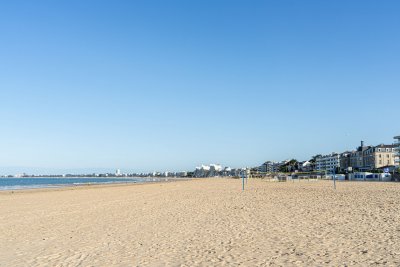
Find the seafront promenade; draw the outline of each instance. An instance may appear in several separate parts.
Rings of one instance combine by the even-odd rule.
[[[219,178],[153,184],[98,186],[89,186],[72,188],[32,190],[0,193],[0,209],[1,213],[0,230],[1,239],[0,254],[0,266],[239,266],[322,266],[365,265],[384,264],[391,266],[400,266],[400,205],[400,183],[352,182],[338,182],[336,191],[330,181],[270,182],[259,179],[249,179],[245,192],[241,190],[241,181],[237,179],[223,179]]]

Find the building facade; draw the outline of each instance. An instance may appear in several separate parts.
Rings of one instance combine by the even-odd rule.
[[[289,161],[285,161],[277,162],[268,161],[264,163],[258,168],[260,172],[264,172],[271,173],[280,172],[280,167],[286,164]]]
[[[299,162],[298,165],[298,170],[302,172],[308,172],[313,171],[313,164],[309,161],[305,161],[303,162]]]
[[[221,165],[219,164],[211,164],[209,165],[203,165],[200,167],[196,167],[196,168],[193,173],[194,173],[193,176],[196,177],[204,178],[205,177],[211,177],[222,176],[223,172],[223,169]]]
[[[316,163],[315,169],[318,171],[326,171],[330,173],[336,171],[336,168],[340,168],[340,155],[337,153],[333,153],[326,155],[322,155],[315,158],[315,165]]]
[[[394,145],[386,145],[382,144],[380,145],[371,147],[363,151],[363,168],[366,170],[372,170],[384,167],[395,166],[395,150],[396,146]]]
[[[361,146],[358,147],[356,151],[352,151],[350,155],[350,160],[349,158],[350,163],[349,164],[353,171],[360,171],[367,170],[369,169],[364,167],[364,162],[363,155],[364,151],[370,148],[370,146],[364,146],[364,141],[361,141]]]
[[[396,136],[394,137],[395,141],[395,162],[398,167],[400,163],[400,136]]]
[[[352,152],[351,151],[348,151],[340,153],[340,170],[343,172],[350,171],[349,167],[351,167],[350,162],[350,156]]]
[[[201,177],[199,178],[207,177],[209,173],[210,169],[210,166],[204,165],[200,166],[202,167],[196,167],[194,173],[194,177]]]

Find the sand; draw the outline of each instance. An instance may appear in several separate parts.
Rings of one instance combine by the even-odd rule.
[[[310,266],[342,266],[355,265],[360,266],[377,265],[400,266],[400,183],[338,182],[335,191],[330,181],[308,182],[270,182],[259,180],[250,180],[245,191],[241,192],[241,181],[232,179],[204,179],[198,180],[158,184],[82,187],[71,189],[34,190],[11,193],[7,192],[0,193],[0,266]]]

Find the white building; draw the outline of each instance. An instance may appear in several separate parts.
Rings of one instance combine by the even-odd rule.
[[[316,157],[315,162],[316,160],[316,165],[315,169],[318,171],[326,171],[330,173],[334,172],[337,169],[335,168],[340,168],[340,155],[336,153],[330,153],[332,154],[324,155]]]
[[[202,178],[204,177],[208,177],[210,170],[210,166],[206,165],[202,165],[201,167],[196,167],[196,168],[194,172],[194,177],[198,177]]]
[[[396,152],[395,157],[395,161],[396,165],[400,165],[400,134],[399,136],[395,136],[394,139],[396,140],[395,143],[396,146],[395,151]]]
[[[211,164],[209,165],[203,165],[200,167],[196,167],[196,168],[193,175],[195,176],[193,177],[208,177],[227,176],[233,176],[232,173],[232,169],[231,169],[227,167],[225,169],[219,164]]]
[[[229,167],[225,167],[221,172],[221,176],[232,176],[232,169]]]
[[[209,177],[212,177],[219,176],[223,168],[222,167],[220,164],[210,164],[210,168]]]
[[[278,172],[280,171],[280,167],[286,164],[289,161],[285,161],[277,162],[268,161],[264,163],[257,169],[261,172],[265,172],[270,173]]]
[[[306,172],[311,171],[313,167],[312,163],[308,161],[303,161],[305,162],[300,162],[298,163],[298,167],[299,171]]]
[[[115,173],[116,176],[121,176],[121,172],[120,169],[117,169]]]

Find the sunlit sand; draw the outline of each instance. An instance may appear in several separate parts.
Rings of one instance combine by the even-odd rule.
[[[290,265],[311,266],[369,265],[373,264],[400,265],[400,183],[338,182],[336,191],[332,186],[332,182],[325,181],[311,182],[269,182],[261,180],[249,180],[245,191],[241,192],[241,181],[233,179],[205,179],[199,180],[156,184],[109,186],[90,186],[68,189],[35,190],[19,192],[0,192],[0,209],[1,213],[0,228],[0,266],[238,266]]]

